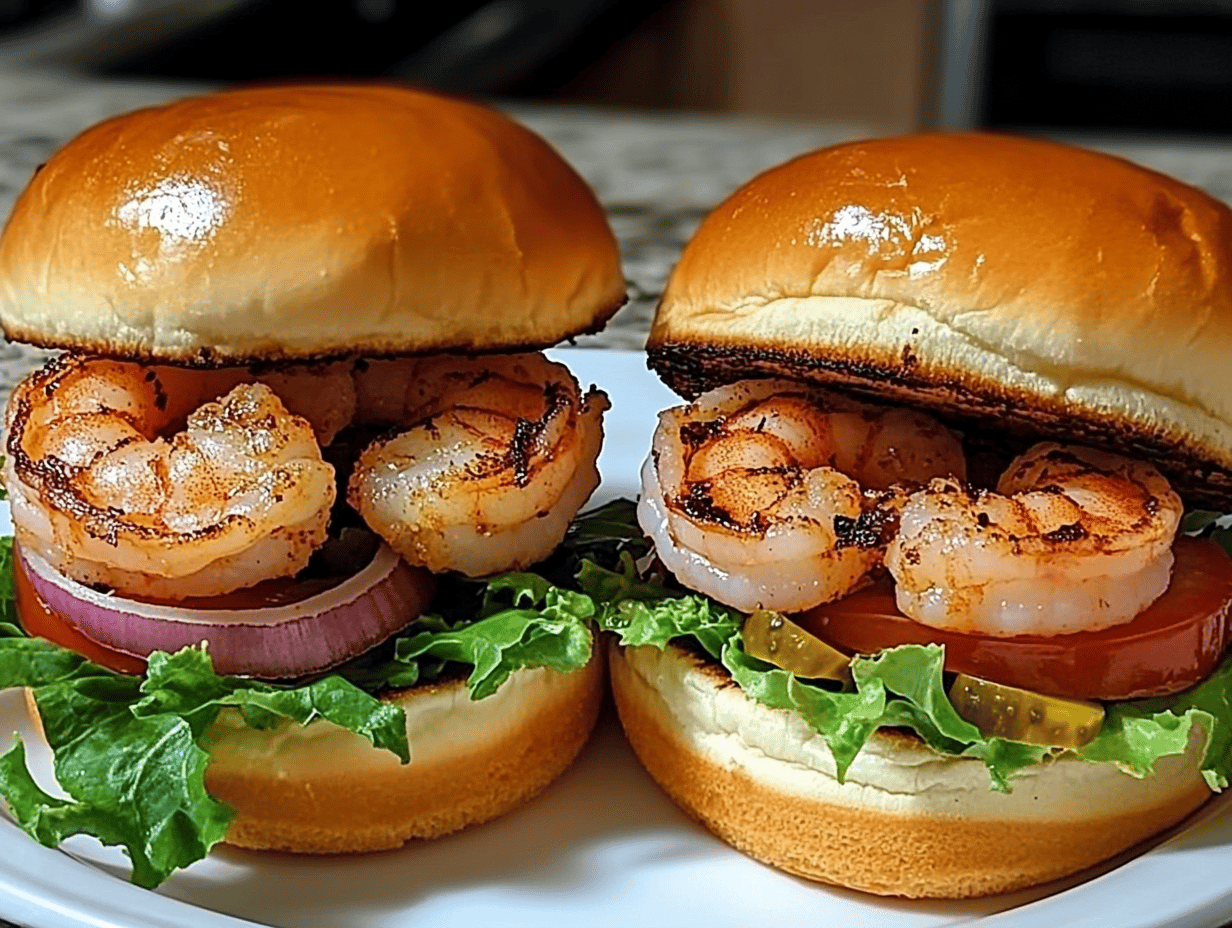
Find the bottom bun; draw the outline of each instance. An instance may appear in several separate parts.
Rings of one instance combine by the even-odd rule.
[[[1195,730],[1185,754],[1161,759],[1152,776],[1137,779],[1108,764],[1091,764],[1068,754],[1022,771],[1012,779],[1012,794],[993,792],[982,761],[940,755],[909,733],[881,730],[868,742],[839,784],[830,751],[819,735],[794,713],[772,709],[746,696],[719,664],[675,646],[626,648],[612,646],[610,658],[612,684],[621,721],[632,746],[649,773],[682,809],[731,845],[757,859],[803,877],[873,893],[914,897],[965,898],[1013,891],[1075,873],[1130,848],[1186,818],[1211,795],[1199,771],[1206,737]]]
[[[211,758],[205,775],[208,793],[238,810],[225,841],[239,847],[307,853],[353,853],[395,848],[413,838],[433,838],[505,814],[537,794],[566,769],[584,745],[595,723],[604,692],[604,660],[598,646],[588,665],[568,675],[541,668],[517,670],[492,696],[472,702],[463,680],[422,685],[388,697],[405,709],[412,762],[403,766],[391,752],[376,749],[363,737],[321,720],[305,727],[291,722],[265,732],[247,727],[236,710],[225,710],[202,741]]]

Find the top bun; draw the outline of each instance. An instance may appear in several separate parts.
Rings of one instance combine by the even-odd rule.
[[[745,376],[787,375],[932,410],[962,428],[983,427],[1100,445],[1154,460],[1190,501],[1225,507],[1232,492],[1232,211],[1201,191],[1117,158],[1050,142],[984,134],[935,134],[857,142],[805,155],[753,179],[710,214],[685,250],[667,285],[648,344],[652,365],[674,390],[686,396]]]
[[[243,88],[125,114],[87,129],[51,158],[21,195],[0,241],[0,321],[9,339],[114,356],[186,364],[217,364],[336,356],[536,348],[600,328],[626,298],[616,243],[601,208],[583,180],[540,138],[492,108],[390,85]]]

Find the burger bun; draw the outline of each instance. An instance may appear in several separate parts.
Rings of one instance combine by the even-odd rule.
[[[938,754],[911,733],[882,729],[874,735],[839,781],[828,745],[796,714],[768,707],[748,697],[715,661],[680,647],[612,647],[609,654],[612,686],[622,725],[639,759],[653,778],[683,810],[729,844],[763,862],[807,878],[875,894],[933,898],[968,898],[1008,892],[1076,873],[1127,850],[1185,819],[1211,796],[1199,769],[1205,745],[1204,735],[1196,730],[1185,754],[1161,759],[1150,777],[1135,778],[1110,765],[1089,763],[1065,754],[1018,772],[1009,794],[992,791],[983,761]]]

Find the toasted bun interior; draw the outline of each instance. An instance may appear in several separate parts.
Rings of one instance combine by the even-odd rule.
[[[1208,505],[1232,505],[1232,379],[1226,375],[1232,341],[1232,210],[1201,191],[1120,159],[1057,143],[987,134],[928,134],[845,144],[803,156],[756,177],[714,210],[688,244],[667,285],[648,344],[652,364],[672,387],[686,396],[745,376],[773,374],[807,379],[877,398],[923,406],[958,424],[1107,446],[1150,458],[1162,466],[1184,497]]]
[[[321,357],[546,347],[567,337],[600,328],[626,297],[615,239],[591,190],[544,140],[491,108],[395,86],[311,85],[230,90],[119,116],[85,131],[52,157],[20,196],[0,242],[0,320],[9,339],[124,357],[204,364]]]
[[[992,792],[982,761],[941,756],[910,735],[880,731],[856,758],[842,784],[837,781],[832,755],[820,737],[796,714],[768,708],[746,696],[718,665],[670,644],[668,648],[610,648],[611,678],[620,718],[631,744],[649,773],[684,811],[736,848],[762,861],[804,877],[871,893],[917,897],[962,898],[1009,892],[1072,874],[1120,853],[1184,819],[1211,795],[1199,771],[1205,737],[1195,733],[1186,754],[1160,760],[1153,775],[1138,780],[1107,764],[1090,764],[1067,755],[1025,770],[1014,778],[1012,794]]]

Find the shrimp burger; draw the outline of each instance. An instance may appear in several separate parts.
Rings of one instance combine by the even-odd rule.
[[[610,668],[624,730],[648,771],[685,810],[735,847],[797,875],[875,893],[931,897],[980,896],[1047,882],[1109,859],[1176,825],[1229,782],[1232,668],[1225,664],[1232,569],[1216,514],[1232,509],[1232,212],[1200,191],[1116,158],[1048,142],[978,134],[918,136],[853,143],[806,155],[753,179],[707,217],[671,275],[649,339],[649,363],[689,404],[662,413],[645,469],[638,518],[653,547],[604,623],[619,635]]]
[[[5,477],[15,536],[12,548],[18,622],[0,626],[0,687],[28,686],[67,799],[47,795],[29,775],[20,742],[0,760],[0,791],[20,824],[49,846],[80,831],[127,849],[137,881],[152,886],[223,839],[240,846],[316,853],[378,850],[489,819],[527,800],[566,768],[587,738],[603,694],[603,661],[592,653],[591,600],[569,589],[558,546],[595,485],[605,398],[538,350],[602,326],[625,298],[617,248],[601,207],[580,177],[539,137],[487,107],[390,86],[310,86],[236,90],[131,113],[91,127],[51,158],[20,197],[0,241],[0,318],[8,338],[65,351],[16,387],[7,408]]]

